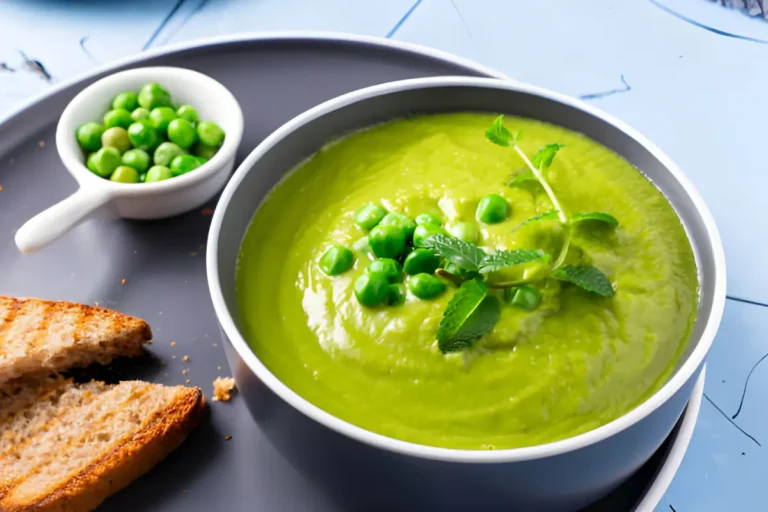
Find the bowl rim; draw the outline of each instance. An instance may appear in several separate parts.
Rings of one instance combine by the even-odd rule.
[[[281,399],[306,416],[338,433],[368,445],[392,452],[431,460],[468,463],[496,463],[524,461],[549,457],[581,449],[613,436],[644,419],[678,392],[699,371],[712,344],[722,317],[726,291],[725,258],[720,236],[713,217],[696,189],[675,163],[656,145],[622,121],[580,100],[536,86],[490,78],[456,77],[426,77],[385,83],[353,91],[324,102],[298,115],[284,124],[260,143],[240,165],[225,188],[214,212],[208,238],[206,264],[210,292],[215,312],[225,335],[252,373]],[[535,95],[573,107],[606,122],[638,142],[667,169],[687,193],[706,229],[715,263],[714,268],[712,307],[697,345],[680,368],[660,389],[636,407],[605,425],[570,438],[534,446],[489,451],[445,448],[408,442],[372,432],[336,417],[311,403],[292,390],[272,373],[255,354],[241,335],[225,302],[219,277],[218,241],[221,233],[223,218],[236,189],[262,156],[294,130],[315,119],[342,107],[378,96],[415,89],[454,86],[501,89]]]
[[[206,180],[227,166],[227,162],[235,156],[243,136],[244,120],[242,109],[234,95],[222,84],[214,78],[192,69],[172,66],[146,66],[115,72],[95,81],[83,89],[69,101],[59,117],[55,134],[55,140],[58,154],[65,167],[82,188],[100,189],[115,197],[151,196],[189,187]],[[213,157],[195,170],[174,178],[153,183],[125,183],[113,182],[95,175],[75,155],[82,151],[76,141],[74,128],[78,125],[72,120],[83,106],[104,95],[106,90],[117,84],[133,80],[138,76],[143,81],[163,82],[164,77],[171,76],[180,78],[194,85],[204,83],[214,92],[216,104],[231,111],[232,121],[230,126],[225,127],[225,140]]]

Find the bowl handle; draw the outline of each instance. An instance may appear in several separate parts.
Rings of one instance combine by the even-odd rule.
[[[81,187],[77,192],[33,217],[24,224],[16,233],[15,242],[19,250],[24,254],[29,254],[35,252],[51,243],[87,218],[111,199],[111,195],[106,191],[90,188]]]

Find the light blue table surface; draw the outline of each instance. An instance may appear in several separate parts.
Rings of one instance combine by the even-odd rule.
[[[377,0],[138,0],[123,2],[88,0],[4,0],[0,2],[0,64],[0,107],[0,118],[55,84],[105,63],[155,47],[205,37],[251,31],[308,29],[342,31],[393,38],[434,47],[481,62],[514,78],[580,97],[628,122],[664,148],[694,182],[711,208],[721,231],[728,262],[728,299],[723,323],[709,359],[705,399],[690,449],[658,511],[696,512],[767,511],[768,501],[764,493],[768,464],[768,456],[761,444],[768,442],[768,363],[758,364],[768,352],[768,274],[764,260],[768,251],[768,223],[765,216],[768,169],[762,156],[768,130],[768,22],[701,0]],[[22,53],[40,62],[51,75],[49,82],[23,64]]]

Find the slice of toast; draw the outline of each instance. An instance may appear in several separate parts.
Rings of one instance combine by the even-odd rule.
[[[143,344],[149,342],[152,336],[149,326],[143,320],[102,308],[67,302],[36,299],[22,299],[0,296],[0,384],[25,375],[63,370],[95,363],[105,364],[119,356],[135,356],[141,354]]]
[[[0,511],[7,512],[35,511],[40,512],[84,512],[92,510],[108,497],[150,469],[178,446],[200,419],[205,403],[200,388],[174,387],[136,381],[127,381],[112,385],[96,382],[78,385],[59,377],[35,377],[15,380],[4,385],[0,393]]]

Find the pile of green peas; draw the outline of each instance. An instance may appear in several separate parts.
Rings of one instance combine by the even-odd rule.
[[[122,183],[148,183],[161,181],[185,174],[201,166],[214,156],[224,141],[225,133],[217,124],[209,121],[200,121],[197,110],[191,105],[174,106],[170,93],[158,83],[148,83],[141,87],[138,93],[131,91],[119,93],[112,99],[111,108],[103,117],[103,123],[89,122],[77,127],[76,140],[86,155],[86,167],[99,177]]]
[[[402,213],[387,211],[381,204],[369,203],[359,208],[353,215],[355,223],[368,234],[352,244],[352,249],[339,245],[334,245],[326,249],[319,260],[319,268],[329,276],[340,275],[353,267],[356,253],[373,258],[365,272],[358,277],[354,284],[354,294],[360,304],[367,307],[400,305],[405,302],[408,291],[418,299],[429,300],[439,297],[447,288],[446,282],[435,275],[437,269],[451,266],[433,251],[424,247],[424,239],[437,234],[444,234],[475,244],[479,242],[480,232],[477,223],[491,224],[501,222],[509,216],[510,206],[502,196],[490,194],[480,200],[476,213],[476,222],[458,222],[445,229],[439,216],[428,212],[419,214],[413,219]],[[521,304],[527,296],[522,291],[517,301]],[[511,303],[513,295],[507,300]]]

